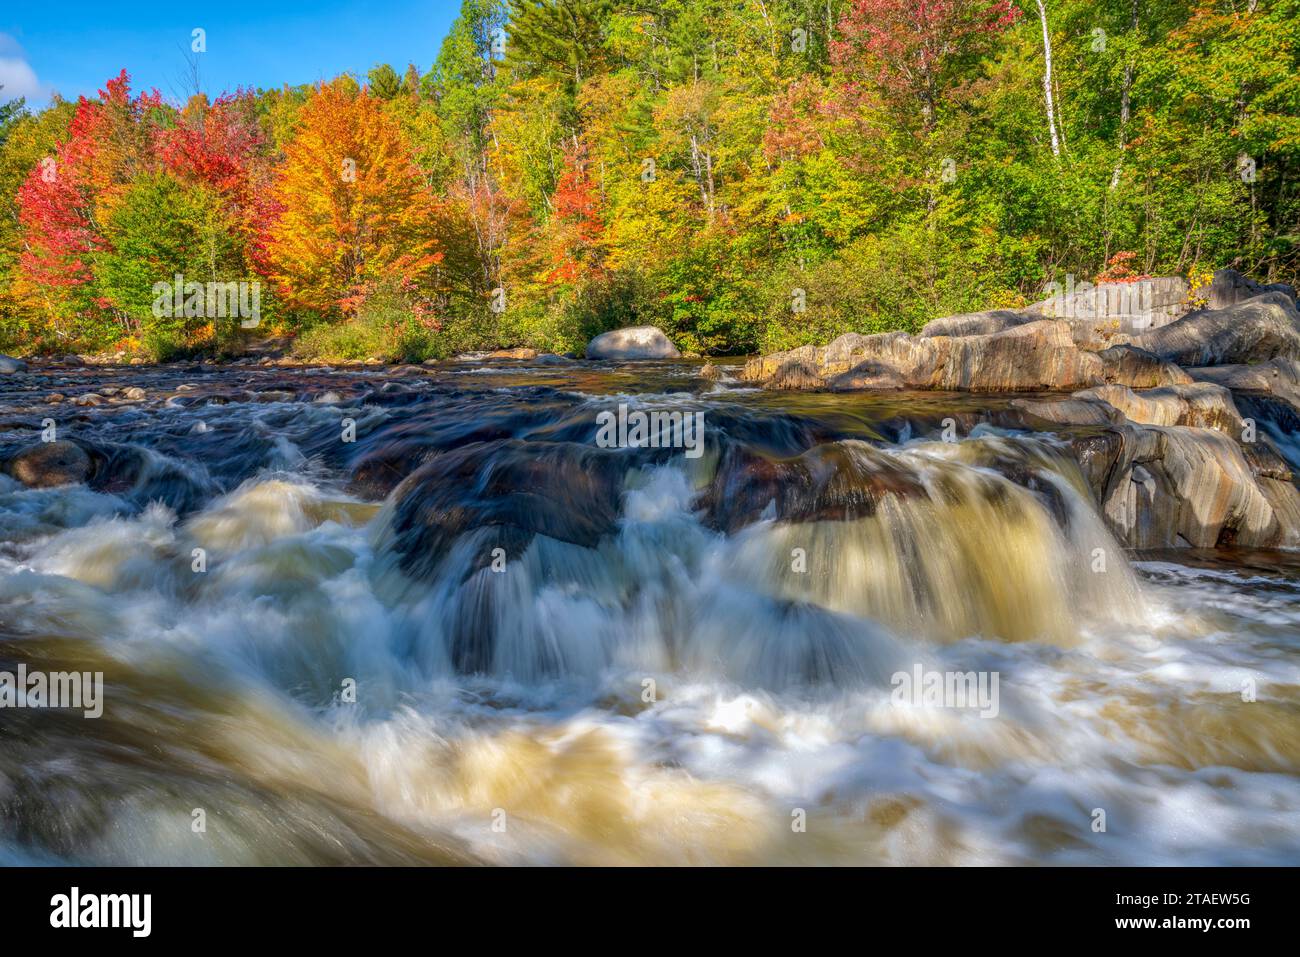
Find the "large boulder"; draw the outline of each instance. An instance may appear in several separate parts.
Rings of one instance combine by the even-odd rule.
[[[1288,297],[1294,303],[1296,299],[1296,291],[1291,285],[1283,283],[1261,284],[1233,269],[1226,268],[1215,271],[1208,295],[1208,308],[1212,310],[1222,309],[1269,292],[1278,292]]]
[[[27,365],[24,361],[4,355],[0,355],[0,374],[6,375],[26,371]]]
[[[1192,383],[1193,379],[1184,370],[1148,351],[1129,344],[1120,344],[1103,349],[1097,353],[1103,361],[1105,379],[1109,383],[1144,389]]]
[[[1249,548],[1300,545],[1300,493],[1291,482],[1256,469],[1233,437],[1215,430],[1186,427],[1158,427],[1124,424],[1078,436],[1073,441],[1074,453],[1113,533],[1130,548],[1245,546]]]
[[[1197,367],[1186,370],[1195,381],[1211,382],[1235,391],[1274,395],[1300,410],[1300,363],[1293,359],[1277,358],[1266,362],[1250,365],[1243,364]]]
[[[1293,301],[1285,293],[1273,291],[1222,309],[1197,312],[1133,338],[1132,344],[1183,367],[1260,363],[1277,358],[1300,359],[1300,316]]]
[[[20,451],[5,463],[4,471],[17,480],[30,487],[40,488],[80,483],[85,482],[92,470],[92,462],[85,450],[75,443],[65,440],[42,442]]]
[[[589,359],[637,360],[652,359],[671,359],[680,357],[680,352],[661,330],[652,326],[622,328],[598,335],[587,344],[585,356]]]
[[[1199,428],[1212,428],[1229,434],[1240,435],[1243,428],[1241,417],[1228,390],[1212,383],[1205,382],[1151,389],[1138,392],[1124,385],[1107,385],[1077,392],[1072,397],[1077,400],[1092,400],[1103,403],[1120,412],[1128,421],[1138,424],[1162,426],[1189,426]]]

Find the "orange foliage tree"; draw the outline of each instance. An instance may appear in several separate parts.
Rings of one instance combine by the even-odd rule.
[[[264,243],[264,268],[290,305],[322,312],[355,310],[366,290],[386,281],[425,291],[435,284],[437,267],[443,256],[438,235],[443,217],[441,205],[428,189],[397,123],[383,111],[381,101],[364,91],[352,92],[336,84],[319,86],[301,109],[296,136],[285,149],[285,161],[272,190],[273,212]]]

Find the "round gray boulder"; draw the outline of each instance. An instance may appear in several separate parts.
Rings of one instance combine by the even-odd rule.
[[[592,339],[586,346],[586,358],[591,359],[634,360],[680,358],[680,352],[661,330],[652,326],[622,328],[604,333]]]

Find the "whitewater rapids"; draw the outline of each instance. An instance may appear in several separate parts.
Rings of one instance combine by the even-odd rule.
[[[12,423],[54,415],[66,433],[135,463],[112,481],[34,490],[0,475],[0,668],[103,671],[105,708],[98,720],[61,710],[0,709],[0,864],[1297,864],[1300,856],[1300,561],[1286,555],[1126,554],[1108,532],[1078,471],[1052,436],[1012,429],[964,399],[778,396],[698,380],[690,363],[620,368],[474,364],[399,375],[353,370],[272,373],[249,388],[250,371],[71,372],[60,389],[91,388],[95,375],[143,375],[157,402],[77,412],[43,407],[48,381],[0,392],[15,444],[35,435]],[[596,413],[615,404],[704,411],[706,452],[595,448]],[[897,702],[891,677],[914,670],[999,674],[998,713]],[[940,438],[947,401],[964,426],[955,443]],[[343,419],[355,422],[357,442],[340,440]]]

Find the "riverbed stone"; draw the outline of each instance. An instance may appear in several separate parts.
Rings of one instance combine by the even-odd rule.
[[[6,473],[29,487],[40,488],[82,483],[89,477],[92,466],[91,459],[79,445],[66,439],[47,442],[41,442],[20,451],[6,462],[4,468]]]

